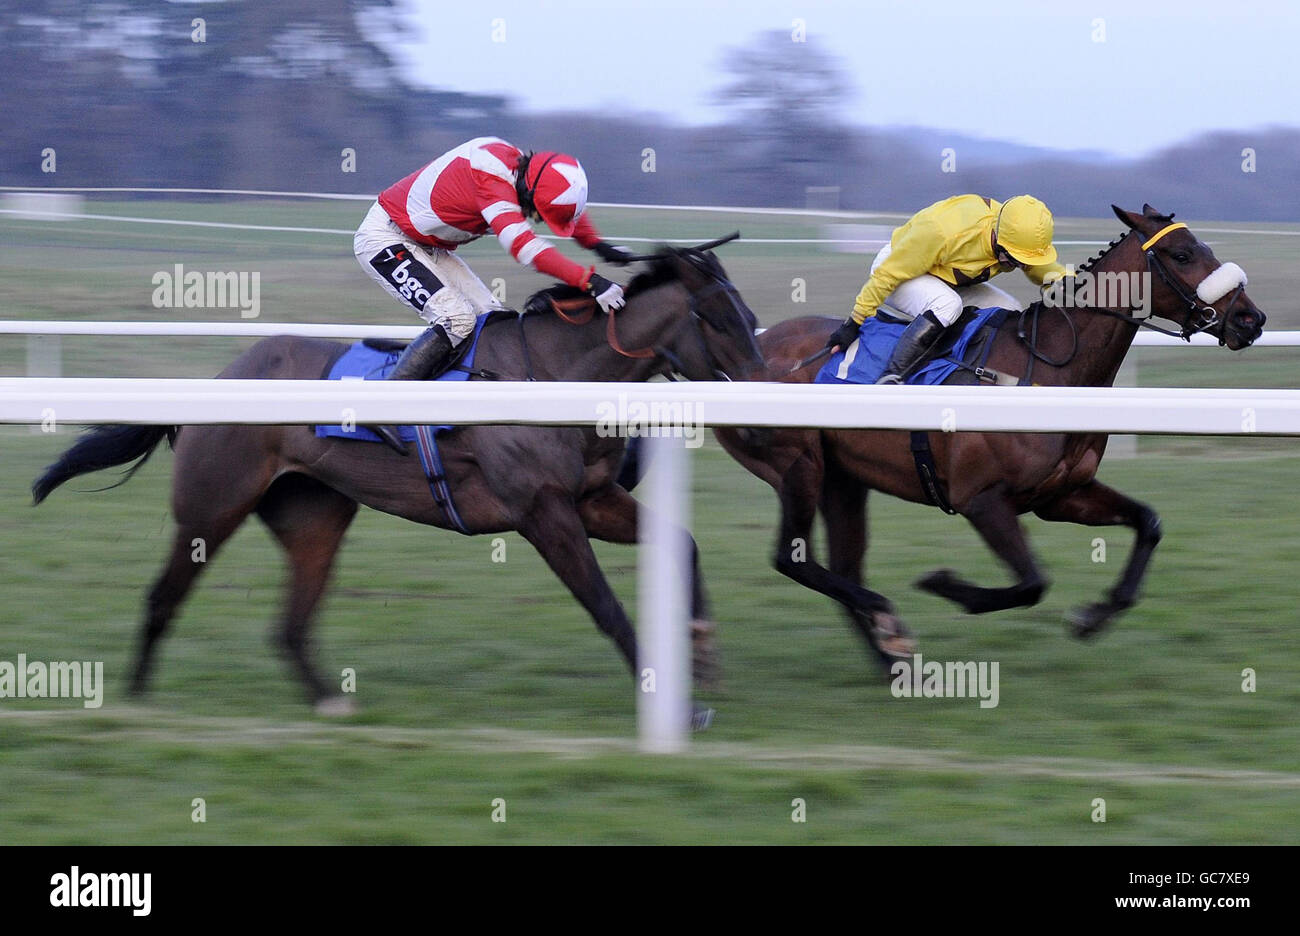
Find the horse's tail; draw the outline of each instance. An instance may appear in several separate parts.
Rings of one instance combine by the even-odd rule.
[[[178,431],[176,426],[128,425],[110,425],[92,427],[33,483],[32,490],[35,504],[39,504],[58,486],[76,476],[135,461],[120,482],[99,490],[106,490],[127,482],[143,465],[164,437],[172,444]]]

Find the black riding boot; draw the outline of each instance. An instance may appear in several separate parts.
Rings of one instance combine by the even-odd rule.
[[[901,384],[911,371],[937,342],[947,328],[930,311],[926,311],[912,320],[900,337],[881,376],[875,384]]]
[[[422,380],[439,373],[451,356],[453,347],[450,339],[442,325],[435,325],[427,329],[408,344],[399,357],[387,380]],[[401,441],[396,427],[388,425],[374,425],[368,427],[393,449],[403,456],[408,454],[406,446]]]

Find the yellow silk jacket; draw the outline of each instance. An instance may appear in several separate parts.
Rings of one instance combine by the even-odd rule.
[[[1002,203],[990,198],[970,194],[950,197],[924,208],[892,233],[891,252],[872,274],[856,298],[851,317],[859,324],[872,315],[899,284],[928,273],[955,287],[983,282],[993,276],[1014,268],[1001,265],[993,253],[992,234]],[[1066,272],[1059,262],[1023,268],[1030,280],[1040,286],[1055,280]]]

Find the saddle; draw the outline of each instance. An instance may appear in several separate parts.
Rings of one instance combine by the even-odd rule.
[[[921,370],[928,362],[941,358],[949,357],[980,309],[974,306],[966,306],[956,320],[944,331],[939,340],[926,351],[914,366],[913,370]],[[988,358],[986,351],[991,351],[991,343],[1002,321],[986,323],[968,342],[959,360],[970,367],[980,367]],[[961,366],[944,380],[944,384],[976,384],[980,381],[973,371]],[[885,306],[877,311],[877,317],[884,322],[906,326],[910,320],[890,314]]]

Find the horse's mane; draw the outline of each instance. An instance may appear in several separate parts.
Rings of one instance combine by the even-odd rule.
[[[1108,244],[1095,255],[1089,258],[1077,267],[1076,273],[1083,273],[1092,271],[1098,263],[1120,244],[1125,238],[1134,232],[1130,229],[1124,231],[1108,242]],[[1167,215],[1154,215],[1155,220],[1163,224],[1169,224],[1175,215],[1171,213]],[[1077,276],[1074,280],[1074,286],[1075,292],[1082,287],[1082,281]],[[1043,304],[1041,299],[1030,304],[1030,307]]]
[[[1094,268],[1097,263],[1108,254],[1126,237],[1134,231],[1125,229],[1095,256],[1091,257],[1078,267],[1077,272],[1087,272]],[[1155,214],[1149,216],[1162,225],[1169,224],[1175,216],[1172,212],[1167,215]]]
[[[637,274],[629,282],[625,290],[626,297],[630,298],[640,293],[648,291],[664,284],[679,281],[678,268],[671,261],[675,254],[674,249],[665,245],[658,248],[649,264],[649,268]]]
[[[1078,267],[1076,272],[1082,273],[1089,271],[1118,245],[1131,232],[1126,230],[1113,239],[1096,255],[1091,257]]]

